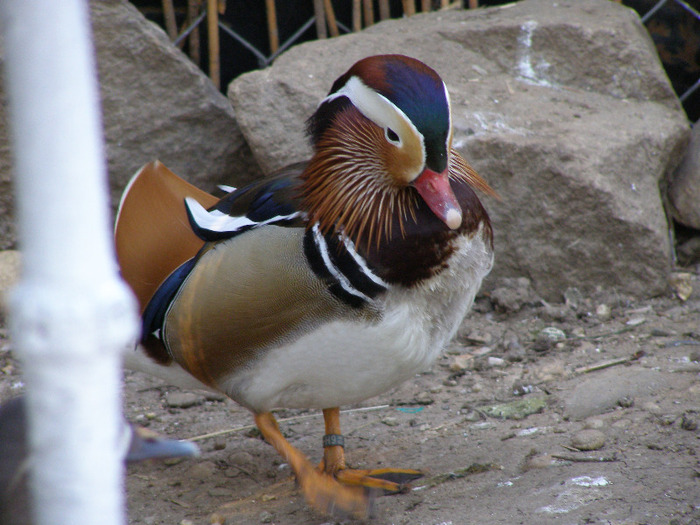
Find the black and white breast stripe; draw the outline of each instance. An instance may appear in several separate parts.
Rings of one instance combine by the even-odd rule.
[[[312,269],[317,276],[327,282],[329,291],[338,298],[350,306],[358,308],[372,301],[381,293],[387,290],[389,285],[371,270],[364,259],[356,250],[351,240],[344,235],[332,234],[323,235],[317,224],[305,233],[304,240],[304,253]]]
[[[197,236],[206,241],[215,241],[230,238],[245,231],[261,226],[272,224],[283,224],[292,221],[303,213],[298,211],[285,215],[277,215],[262,221],[254,221],[245,215],[239,216],[233,216],[218,210],[206,210],[198,201],[188,196],[185,200],[190,225]]]

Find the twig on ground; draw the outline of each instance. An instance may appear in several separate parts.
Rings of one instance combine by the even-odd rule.
[[[619,461],[616,454],[606,457],[579,457],[571,455],[566,455],[552,454],[551,457],[557,459],[574,462],[614,462]]]
[[[574,370],[574,374],[583,374],[604,369],[622,364],[626,364],[639,359],[645,355],[645,351],[639,351],[628,357],[621,358],[603,361],[595,364],[578,368]]]
[[[255,424],[252,424],[239,427],[232,428],[196,436],[188,439],[190,441],[200,441],[233,433],[246,431],[257,428]],[[340,411],[341,414],[381,410],[389,407],[391,405],[378,405],[378,406],[354,408]],[[320,417],[323,414],[319,413],[301,415],[287,418],[279,419],[278,423],[294,422],[307,419]]]
[[[434,476],[425,480],[423,484],[412,489],[415,491],[433,487],[446,482],[462,478],[475,474],[496,470],[501,470],[503,466],[493,463],[474,463],[467,467]]]

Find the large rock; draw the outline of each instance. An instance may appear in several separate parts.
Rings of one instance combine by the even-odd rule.
[[[378,24],[361,33],[295,47],[278,59],[272,68],[240,76],[229,88],[239,124],[258,162],[267,171],[307,156],[310,151],[304,135],[304,123],[336,78],[360,57],[381,53],[405,53],[425,61],[443,76],[451,93],[456,147],[501,194],[503,202],[487,201],[496,231],[496,265],[489,281],[508,276],[529,276],[539,294],[550,300],[558,300],[571,285],[587,291],[603,286],[639,296],[651,296],[665,291],[670,264],[670,246],[658,182],[677,165],[687,142],[688,125],[642,24],[634,12],[608,0],[527,0],[499,8],[439,12]]]
[[[14,218],[14,207],[12,173],[12,153],[10,149],[10,145],[9,130],[6,124],[9,119],[6,96],[0,83],[0,250],[4,250],[15,247],[17,237],[16,226]]]
[[[687,226],[700,230],[700,125],[696,124],[693,129],[689,147],[683,161],[671,180],[669,188],[669,197],[674,218],[679,222]]]
[[[94,38],[96,46],[112,203],[115,210],[122,190],[139,166],[158,158],[174,171],[201,187],[213,190],[217,183],[240,184],[253,179],[261,174],[239,129],[230,102],[217,91],[205,75],[179,50],[170,43],[165,33],[157,26],[149,22],[127,0],[102,0],[90,2]],[[5,96],[0,85],[0,249],[16,247],[11,154],[8,135]]]
[[[197,185],[212,190],[217,183],[239,184],[251,180],[260,174],[238,127],[231,105],[202,72],[178,49],[172,45],[163,30],[145,19],[139,11],[126,0],[101,0],[90,2],[94,37],[96,48],[113,204],[117,203],[123,187],[136,170],[149,161],[159,159],[172,170]]]

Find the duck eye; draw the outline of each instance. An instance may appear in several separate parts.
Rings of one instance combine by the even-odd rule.
[[[402,144],[401,143],[400,139],[397,133],[390,128],[386,128],[385,131],[385,135],[387,140],[393,144],[398,145]]]

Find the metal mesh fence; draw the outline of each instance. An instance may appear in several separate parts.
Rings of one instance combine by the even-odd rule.
[[[637,10],[655,43],[659,55],[674,88],[690,120],[696,122],[700,117],[700,2],[685,0],[628,0],[623,3]]]
[[[174,43],[188,52],[190,56],[212,79],[218,87],[226,86],[235,76],[246,71],[267,66],[280,54],[293,45],[304,41],[356,31],[385,19],[407,16],[419,11],[504,4],[507,0],[463,0],[455,2],[446,0],[359,0],[347,1],[313,0],[294,2],[257,1],[253,3],[240,0],[132,0],[147,16],[165,27]],[[700,0],[621,0],[623,4],[636,10],[650,33],[671,82],[690,120],[694,122],[700,119]],[[206,23],[212,17],[216,22]],[[206,50],[206,56],[199,50]]]

